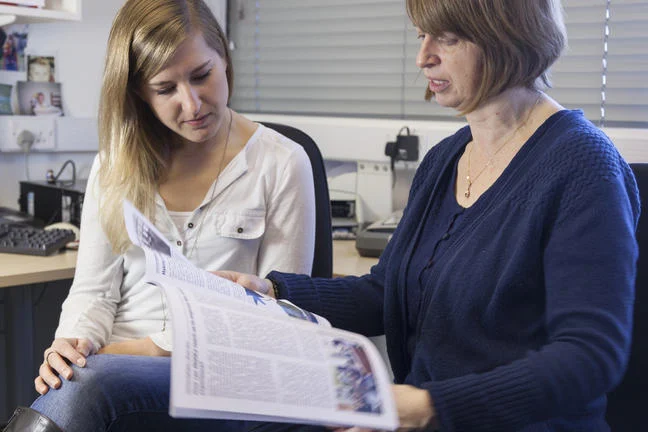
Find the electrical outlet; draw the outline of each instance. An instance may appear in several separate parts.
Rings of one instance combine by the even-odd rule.
[[[55,119],[51,117],[25,117],[9,119],[9,125],[10,134],[8,142],[4,143],[2,151],[13,151],[24,152],[23,146],[27,143],[24,139],[27,136],[33,136],[33,142],[29,150],[32,151],[44,151],[56,149]]]

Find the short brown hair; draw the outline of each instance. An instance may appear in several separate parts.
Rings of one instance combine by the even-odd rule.
[[[482,53],[482,76],[478,91],[462,114],[471,112],[488,99],[499,94],[508,89],[521,86],[529,88],[539,89],[551,86],[547,70],[560,56],[566,44],[567,39],[560,0],[406,0],[408,14],[411,20],[422,32],[435,36],[440,36],[446,32],[453,33],[461,39],[474,43]],[[426,101],[433,96],[432,92],[426,87]]]

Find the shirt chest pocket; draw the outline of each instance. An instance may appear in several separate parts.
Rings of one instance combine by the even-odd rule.
[[[228,211],[217,214],[215,222],[216,232],[222,237],[246,240],[257,239],[263,236],[266,227],[264,210],[239,210],[237,211]]]

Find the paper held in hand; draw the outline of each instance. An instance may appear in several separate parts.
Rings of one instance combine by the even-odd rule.
[[[363,336],[331,327],[329,322],[284,300],[278,301],[193,266],[130,202],[124,202],[124,213],[127,229],[132,242],[143,249],[146,257],[146,280],[164,289],[173,324],[173,349],[171,367],[170,416],[318,424],[336,426],[357,426],[387,430],[397,429],[398,424],[389,375],[379,353],[371,342]]]

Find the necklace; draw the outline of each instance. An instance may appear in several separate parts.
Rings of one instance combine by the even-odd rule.
[[[224,149],[219,163],[219,168],[217,176],[214,182],[210,196],[207,202],[200,210],[200,219],[197,223],[196,230],[196,234],[192,246],[186,258],[190,258],[194,253],[204,222],[206,211],[213,201],[221,174],[224,168],[224,163],[229,143],[231,129],[233,116],[231,109],[229,110],[230,116]]]
[[[233,117],[232,109],[228,109],[230,116],[228,124],[228,128],[224,148],[220,160],[218,173],[212,187],[211,193],[207,202],[200,210],[199,220],[196,227],[196,234],[191,248],[186,257],[189,258],[193,255],[201,232],[207,208],[211,205],[215,196],[219,178],[220,178],[224,167],[224,163],[229,143],[231,129]],[[161,292],[162,300],[163,324],[162,331],[165,332],[167,317],[164,298],[162,291]]]
[[[471,157],[474,144],[474,140],[468,151],[468,172],[466,177],[467,185],[466,190],[464,193],[465,198],[469,199],[471,195],[471,187],[477,180],[487,167],[492,166],[497,154],[509,144],[520,130],[520,129],[526,125],[536,107],[542,98],[542,93],[540,92],[532,107],[527,115],[525,120],[511,133],[509,138],[501,145],[496,150],[490,157],[482,169],[473,177],[471,174]]]

